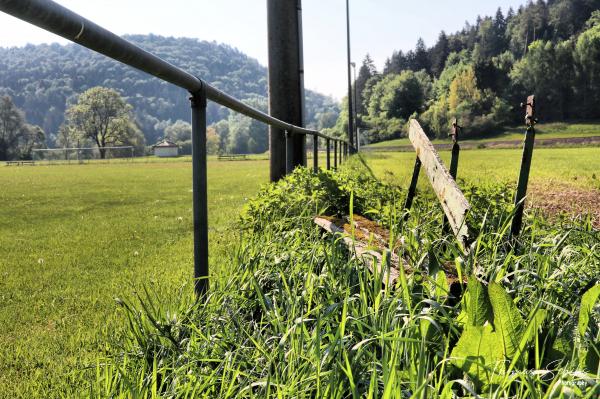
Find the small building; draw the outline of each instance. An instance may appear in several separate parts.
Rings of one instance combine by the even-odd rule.
[[[178,145],[165,139],[153,145],[154,155],[158,157],[178,157]]]

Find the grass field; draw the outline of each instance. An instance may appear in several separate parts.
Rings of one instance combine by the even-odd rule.
[[[600,123],[549,123],[536,125],[536,138],[541,139],[567,138],[600,136]],[[499,141],[514,141],[523,140],[524,136],[524,127],[509,128],[500,133],[470,140],[461,140],[461,142],[468,143],[485,143]],[[372,144],[368,146],[376,148],[385,147],[403,146],[412,145],[407,137],[398,139],[390,140]],[[444,144],[451,143],[451,138],[446,139],[440,139],[432,140],[436,144]]]
[[[0,167],[0,326],[0,397],[39,397],[68,392],[71,384],[81,384],[79,371],[93,362],[103,349],[102,336],[116,336],[124,324],[115,304],[114,297],[133,295],[134,289],[153,282],[158,290],[174,290],[190,279],[192,270],[191,164],[186,162],[164,163],[124,163],[60,166]],[[220,273],[227,267],[223,261],[237,239],[233,233],[239,210],[246,198],[252,196],[268,178],[268,161],[228,162],[210,161],[209,166],[209,205],[211,264],[221,264]]]
[[[585,148],[541,148],[534,151],[531,173],[531,183],[553,183],[587,189],[600,189],[600,147],[587,147]],[[522,151],[514,149],[486,149],[461,151],[460,158],[458,177],[472,183],[504,182],[515,183],[518,176]],[[413,168],[415,157],[414,153],[408,152],[386,152],[384,153],[367,153],[366,157],[372,170],[381,178],[400,184],[408,184]],[[450,151],[441,151],[440,155],[445,164],[449,165]],[[421,179],[419,183],[426,185],[426,179]]]
[[[80,372],[104,352],[104,338],[118,336],[124,324],[123,314],[115,306],[114,297],[131,297],[135,290],[147,284],[165,296],[191,279],[192,260],[191,165],[187,162],[153,162],[25,167],[0,167],[0,321],[0,397],[64,396],[84,383]],[[212,272],[216,275],[227,275],[231,249],[237,242],[235,230],[238,213],[246,198],[252,196],[268,178],[268,161],[222,162],[211,160],[209,164],[209,211]],[[534,153],[532,180],[539,183],[558,182],[585,189],[600,188],[600,148],[540,149]],[[474,150],[462,152],[459,175],[472,182],[515,181],[518,173],[520,150]],[[368,155],[367,161],[377,176],[405,185],[412,171],[414,153],[378,153]],[[450,153],[444,152],[442,156],[446,162]]]

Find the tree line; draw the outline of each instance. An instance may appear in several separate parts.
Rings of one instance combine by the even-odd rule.
[[[54,139],[54,148],[97,148],[101,160],[107,156],[107,147],[130,146],[138,156],[151,154],[153,142],[148,144],[135,116],[134,108],[117,90],[99,86],[87,90],[76,98],[66,110],[64,118]],[[227,119],[222,120],[207,127],[207,154],[228,153],[261,153],[266,151],[269,145],[267,125],[232,111]],[[27,123],[24,112],[16,106],[10,96],[2,96],[0,100],[0,160],[33,159],[33,149],[47,148],[47,137],[41,127]],[[170,121],[159,122],[156,127],[161,133],[161,137],[178,145],[180,155],[190,155],[192,151],[192,129],[190,123],[182,120]],[[243,102],[262,111],[267,113],[267,100],[261,96],[256,96]],[[333,124],[337,115],[329,115],[329,122]],[[324,113],[319,113],[323,119],[328,116]],[[63,155],[67,157],[66,151]]]
[[[153,144],[165,136],[165,128],[190,119],[189,95],[182,89],[167,83],[77,45],[42,44],[10,48],[0,48],[0,97],[8,96],[25,115],[28,123],[39,127],[44,133],[48,147],[63,147],[58,138],[66,132],[59,131],[68,118],[67,110],[76,103],[81,94],[94,87],[103,87],[115,90],[131,107],[130,111],[147,144]],[[216,87],[242,100],[259,105],[266,110],[267,84],[267,69],[256,61],[238,50],[227,45],[187,38],[176,38],[153,35],[128,35],[127,39],[177,66],[206,80]],[[209,102],[207,113],[208,124],[218,124],[220,150],[236,152],[264,152],[268,147],[266,138],[259,136],[267,129],[231,113],[228,109]],[[339,111],[339,104],[329,97],[307,90],[306,101],[306,120],[309,127],[321,129],[335,125]]]
[[[523,113],[517,108],[527,95],[535,94],[539,103],[538,114],[543,121],[575,119],[600,119],[600,0],[538,0],[521,7],[516,11],[509,9],[506,14],[499,8],[494,16],[479,17],[474,24],[467,23],[461,31],[449,35],[442,31],[434,45],[428,48],[423,40],[419,39],[413,51],[396,51],[388,58],[382,71],[378,71],[369,55],[365,57],[354,85],[357,95],[357,123],[369,141],[380,141],[405,134],[407,119],[417,116],[433,137],[447,137],[453,117],[459,119],[467,136],[483,136],[494,132],[506,125],[521,122]],[[331,133],[339,135],[346,134],[348,114],[346,104]]]

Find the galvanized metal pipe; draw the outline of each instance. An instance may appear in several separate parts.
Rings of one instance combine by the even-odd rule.
[[[334,140],[334,169],[337,169],[338,163],[338,141],[336,140]]]
[[[330,141],[331,141],[328,137],[326,140],[326,166],[327,170],[330,170],[331,168],[331,145]]]
[[[318,171],[319,166],[317,165],[319,164],[318,159],[318,138],[317,136],[313,136],[313,169],[316,174]]]
[[[294,146],[295,148],[294,142],[293,135],[287,132],[285,134],[286,139],[285,142],[286,147],[285,148],[286,173],[287,174],[291,174],[293,171],[295,166],[294,163]]]
[[[208,211],[207,188],[207,164],[206,141],[206,112],[207,100],[204,92],[201,91],[191,96],[192,146],[193,202],[194,259],[194,284],[196,296],[200,298],[208,291],[209,283],[208,278],[209,274],[208,265]]]

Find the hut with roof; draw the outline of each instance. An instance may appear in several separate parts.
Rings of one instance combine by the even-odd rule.
[[[178,145],[166,139],[162,140],[153,146],[154,155],[158,157],[177,157],[179,148]]]

